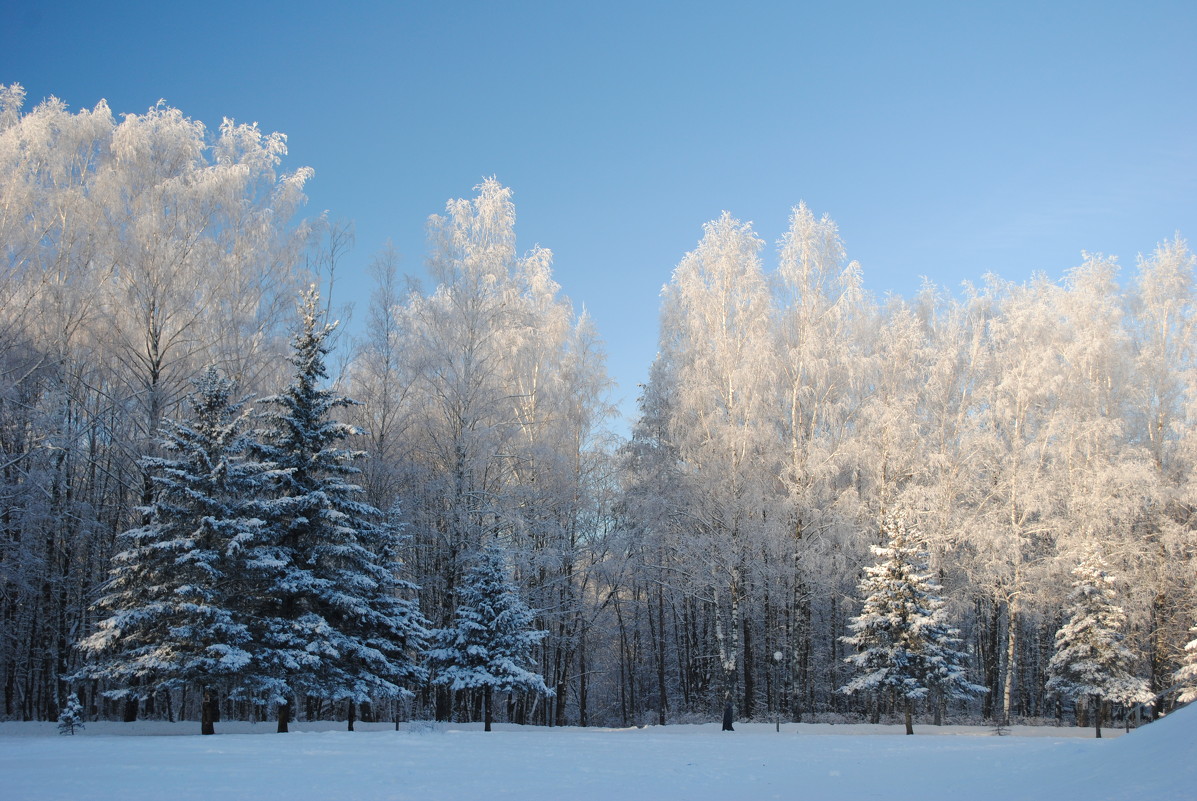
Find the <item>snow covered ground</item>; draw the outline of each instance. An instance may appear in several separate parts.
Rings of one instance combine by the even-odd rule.
[[[0,799],[11,801],[71,800],[170,801],[251,799],[255,801],[377,801],[383,799],[551,799],[625,801],[631,799],[742,800],[773,799],[1031,801],[1197,799],[1197,709],[1197,704],[1122,737],[1116,729],[1095,741],[1090,729],[1013,727],[1011,736],[997,737],[985,728],[916,726],[916,736],[903,737],[901,726],[784,725],[779,736],[770,725],[738,724],[735,733],[722,733],[718,724],[619,730],[499,726],[489,735],[470,725],[411,723],[396,732],[391,724],[360,724],[357,732],[342,732],[343,724],[296,724],[289,735],[274,735],[273,724],[221,723],[216,737],[198,736],[198,723],[93,723],[76,736],[58,736],[54,724],[0,723]]]

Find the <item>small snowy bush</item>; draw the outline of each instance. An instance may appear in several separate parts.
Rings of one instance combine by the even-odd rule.
[[[83,722],[83,708],[76,693],[72,693],[68,698],[58,718],[58,730],[61,735],[74,735],[76,728],[81,729],[85,728]]]

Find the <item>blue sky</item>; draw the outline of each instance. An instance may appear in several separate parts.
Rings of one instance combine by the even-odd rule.
[[[703,223],[727,209],[772,243],[784,232],[790,208],[801,201],[837,220],[850,257],[861,261],[868,290],[909,295],[927,278],[954,289],[989,272],[1019,281],[1040,270],[1056,278],[1081,261],[1081,250],[1116,255],[1126,267],[1174,233],[1197,237],[1197,2],[712,3],[424,2],[330,4],[303,2],[16,2],[0,27],[0,82],[24,84],[32,104],[53,93],[77,109],[106,98],[115,112],[141,112],[161,98],[212,128],[225,116],[289,134],[289,168],[312,165],[308,210],[355,222],[357,245],[343,263],[338,302],[357,301],[360,319],[370,289],[364,267],[389,237],[400,248],[406,272],[423,273],[425,220],[490,174],[515,190],[520,249],[542,244],[555,252],[555,276],[576,306],[588,308],[608,345],[610,369],[628,411],[656,349],[658,292],[683,254],[695,246]]]

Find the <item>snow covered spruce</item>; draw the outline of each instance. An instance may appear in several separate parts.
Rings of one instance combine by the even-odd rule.
[[[294,695],[348,703],[351,729],[355,703],[410,694],[408,687],[424,678],[417,660],[427,631],[416,604],[399,596],[416,588],[395,578],[397,527],[385,524],[377,510],[355,499],[361,488],[346,481],[360,453],[336,447],[352,430],[331,418],[331,411],[351,402],[320,387],[331,326],[323,324],[315,290],[302,296],[300,328],[293,341],[294,381],[280,394],[261,401],[271,409],[260,418],[267,428],[249,434],[242,403],[231,401],[233,386],[212,368],[196,383],[190,422],[168,422],[163,447],[179,457],[145,459],[156,485],[153,504],[145,509],[147,523],[120,535],[127,547],[113,559],[112,578],[97,607],[110,614],[81,645],[92,657],[74,679],[96,679],[121,686],[106,692],[111,697],[142,696],[188,686],[203,695],[201,733],[213,734],[218,695],[278,707],[278,731],[286,731]]]
[[[1075,577],[1067,622],[1056,631],[1054,653],[1048,666],[1047,690],[1061,699],[1076,702],[1078,721],[1083,720],[1090,704],[1096,738],[1100,738],[1103,716],[1108,703],[1127,705],[1149,703],[1155,699],[1146,681],[1136,675],[1134,656],[1124,643],[1126,614],[1117,601],[1116,582],[1098,548],[1091,547],[1072,572]]]
[[[1175,680],[1181,689],[1179,700],[1182,704],[1197,700],[1197,637],[1187,643],[1185,647],[1185,655],[1183,663],[1176,673]],[[1190,630],[1197,635],[1197,626]]]
[[[77,729],[84,729],[84,709],[76,693],[70,693],[57,720],[59,733],[63,735],[74,735]]]
[[[913,710],[915,701],[930,697],[938,722],[944,698],[971,698],[987,691],[966,679],[967,654],[955,648],[960,641],[957,630],[946,624],[940,588],[927,569],[925,548],[918,530],[908,526],[902,514],[890,514],[881,526],[888,543],[872,548],[879,562],[867,568],[859,589],[863,598],[862,610],[849,624],[853,633],[842,640],[858,649],[858,653],[846,659],[860,674],[841,688],[844,693],[872,692],[875,716],[885,704],[899,704],[904,714],[906,734],[913,734]]]
[[[480,689],[485,731],[491,731],[495,691],[533,693],[547,696],[552,694],[542,676],[530,670],[533,648],[547,636],[548,631],[533,629],[534,614],[521,599],[517,589],[509,580],[505,551],[492,543],[481,551],[465,577],[452,627],[435,630],[428,654],[428,662],[434,684],[446,685],[454,691]]]
[[[273,561],[266,521],[272,515],[268,487],[276,472],[271,465],[250,458],[244,404],[233,399],[233,385],[212,368],[195,382],[189,422],[167,421],[163,426],[162,448],[176,458],[146,457],[141,462],[154,481],[153,503],[143,509],[145,524],[122,533],[118,540],[125,548],[113,557],[111,578],[96,606],[108,615],[80,645],[90,660],[74,679],[94,679],[118,686],[106,693],[111,698],[140,697],[184,687],[193,688],[202,695],[202,732],[213,733],[218,694],[240,693],[253,684],[262,659],[255,598]]]
[[[406,696],[424,674],[416,660],[426,635],[425,623],[416,603],[398,596],[397,590],[415,591],[395,578],[399,542],[395,526],[383,525],[379,510],[357,499],[363,490],[345,479],[360,472],[354,463],[365,454],[337,447],[354,429],[333,419],[332,412],[353,402],[321,386],[327,378],[325,359],[334,325],[323,323],[318,294],[313,287],[301,300],[302,324],[293,342],[294,381],[280,394],[260,401],[267,409],[255,451],[279,469],[268,528],[272,557],[263,590],[258,596],[261,640],[267,644],[254,693],[278,707],[278,730],[286,732],[295,694],[349,703],[351,729],[354,705],[378,697]]]

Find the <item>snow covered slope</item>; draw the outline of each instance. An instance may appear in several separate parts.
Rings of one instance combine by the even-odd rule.
[[[1058,801],[1071,798],[1099,801],[1103,799],[1142,799],[1146,801],[1194,801],[1197,797],[1197,704],[1192,704],[1150,724],[1133,731],[1113,744],[1107,753],[1103,748],[1087,755],[1075,765],[1058,765],[1058,773],[1073,776],[1074,782],[1061,781],[1054,797]]]

